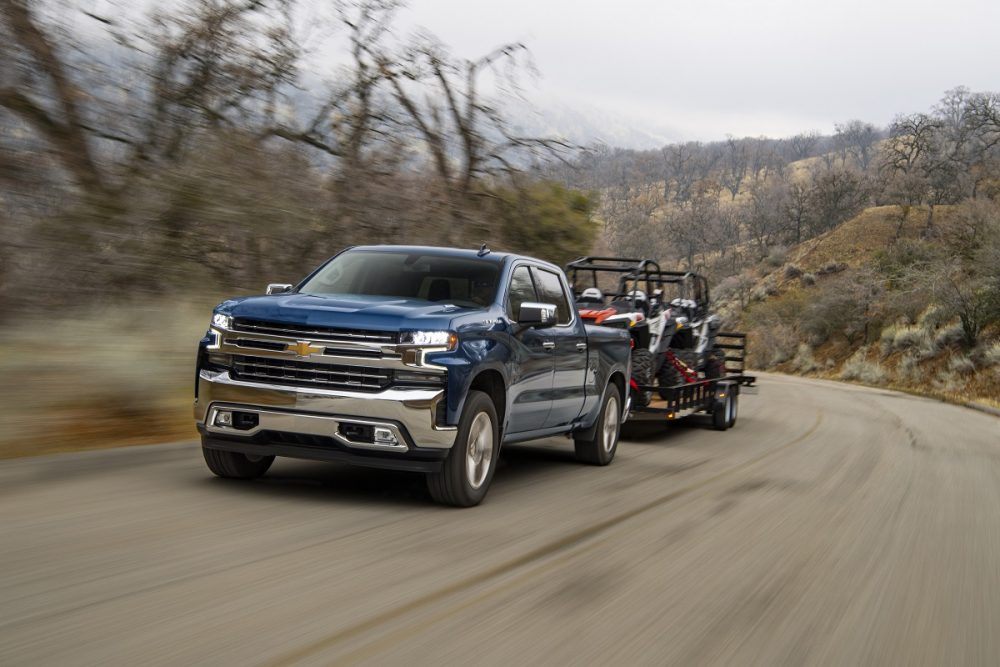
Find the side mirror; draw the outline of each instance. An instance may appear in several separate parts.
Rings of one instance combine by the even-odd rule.
[[[293,284],[271,283],[266,286],[266,295],[287,293],[293,288]]]
[[[530,327],[547,327],[554,326],[557,322],[556,305],[547,303],[526,302],[521,304],[517,320],[518,324]]]

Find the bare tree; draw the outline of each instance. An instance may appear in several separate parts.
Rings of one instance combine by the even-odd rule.
[[[750,159],[750,152],[746,140],[738,139],[730,135],[725,142],[722,169],[720,177],[720,182],[730,193],[734,201],[748,172]]]
[[[790,149],[792,160],[802,160],[812,156],[819,142],[820,134],[815,131],[805,132],[793,136],[788,139],[787,143]]]
[[[850,156],[863,171],[867,171],[875,151],[875,145],[879,138],[879,133],[876,127],[870,123],[859,120],[851,120],[844,123],[835,125],[836,134],[834,139],[842,148],[846,156]]]

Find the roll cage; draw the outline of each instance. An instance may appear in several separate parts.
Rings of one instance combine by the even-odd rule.
[[[633,310],[639,310],[636,289],[644,290],[648,299],[652,296],[655,286],[648,278],[649,274],[661,272],[658,263],[649,259],[592,256],[585,256],[568,263],[565,269],[574,293],[574,298],[579,302],[583,292],[588,286],[600,289],[604,297],[611,297],[612,301],[628,301]],[[613,293],[602,287],[600,277],[606,275],[610,279],[618,278]],[[589,277],[590,285],[583,284]]]

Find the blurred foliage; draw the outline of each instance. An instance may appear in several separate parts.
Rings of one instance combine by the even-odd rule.
[[[234,0],[189,0],[176,7],[101,16],[67,7],[72,16],[43,0],[9,0],[0,10],[0,34],[6,67],[0,76],[0,217],[0,319],[51,307],[207,292],[259,292],[268,281],[294,281],[346,245],[396,242],[473,247],[486,240],[495,248],[539,252],[556,261],[588,251],[596,236],[591,195],[541,180],[528,167],[570,147],[555,139],[519,135],[508,126],[496,98],[515,87],[518,72],[531,67],[524,45],[512,42],[472,60],[456,57],[428,33],[402,38],[392,30],[399,3],[393,0],[342,0],[318,10],[313,19],[340,36],[333,45],[342,50],[342,63],[317,76],[300,71],[303,48],[293,2],[247,3]],[[81,32],[79,22],[91,22],[96,31]]]
[[[515,251],[531,254],[561,266],[574,258],[587,254],[593,245],[598,232],[598,224],[593,217],[595,197],[553,182],[535,182],[519,189],[503,188],[494,191],[497,216],[502,224],[504,246]]]

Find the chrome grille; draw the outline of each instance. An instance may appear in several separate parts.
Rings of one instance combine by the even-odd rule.
[[[392,371],[388,369],[358,366],[320,364],[293,360],[233,355],[232,374],[234,378],[260,382],[333,389],[348,389],[358,391],[376,391],[386,388],[392,382]]]
[[[394,344],[398,342],[398,333],[369,330],[345,329],[264,321],[241,318],[235,318],[232,327],[234,331],[282,336],[301,337],[316,340],[346,342],[363,342],[389,344]]]

